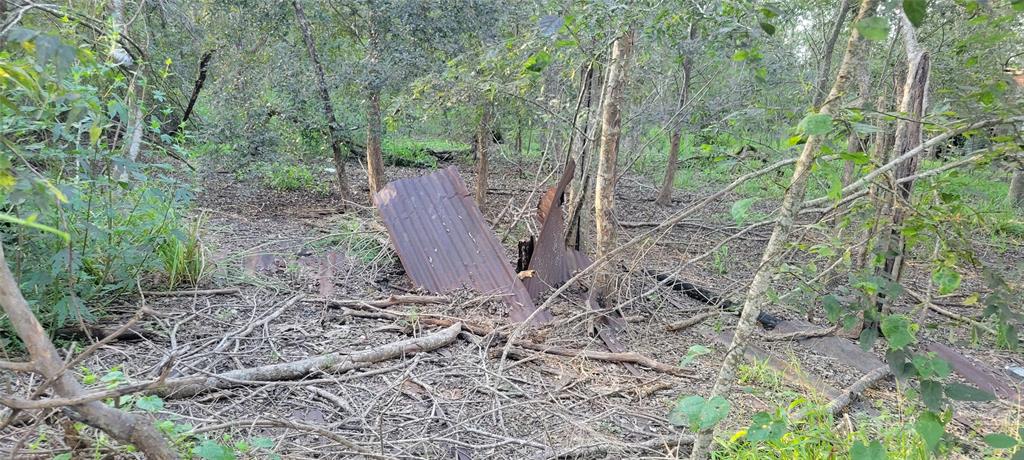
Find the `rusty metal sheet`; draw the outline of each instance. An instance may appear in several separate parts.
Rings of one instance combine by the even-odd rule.
[[[993,372],[986,371],[983,364],[977,363],[952,348],[937,342],[928,342],[925,348],[929,351],[934,352],[940,358],[948,362],[957,373],[980,389],[993,393],[1002,399],[1024,405],[1020,398],[1020,393],[1005,381],[995,376]]]
[[[436,294],[465,287],[486,295],[499,295],[511,307],[510,318],[515,321],[524,321],[536,308],[529,293],[506,259],[506,254],[493,231],[486,223],[455,167],[451,166],[428,175],[391,182],[375,194],[374,201],[382,217],[392,243],[407,273],[414,283]],[[533,322],[542,323],[553,319],[547,311],[536,314]]]
[[[865,373],[870,372],[880,367],[886,367],[886,364],[873,354],[865,351],[848,339],[834,336],[825,336],[804,339],[800,341],[813,349],[817,353],[843,362]],[[782,333],[816,330],[821,328],[806,321],[795,319],[779,322],[775,327],[775,331]]]
[[[529,268],[534,274],[524,282],[529,293],[534,298],[549,288],[559,286],[571,277],[572,273],[590,264],[585,255],[577,251],[567,249],[564,240],[565,220],[561,207],[563,201],[565,189],[572,180],[575,170],[575,162],[570,158],[558,183],[541,198],[538,207],[538,218],[542,223],[541,230],[530,260]]]

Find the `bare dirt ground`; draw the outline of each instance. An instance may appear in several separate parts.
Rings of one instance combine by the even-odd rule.
[[[620,338],[627,349],[675,367],[693,345],[707,346],[712,351],[687,363],[680,377],[638,366],[636,375],[621,364],[552,355],[513,346],[502,360],[503,343],[468,333],[438,350],[389,360],[344,373],[315,372],[300,381],[259,382],[182,399],[168,398],[154,417],[175,422],[180,430],[228,444],[258,438],[271,438],[274,446],[248,454],[263,459],[272,452],[285,458],[399,457],[404,458],[672,458],[689,452],[674,441],[692,433],[668,423],[667,414],[679,395],[708,394],[725,349],[714,336],[731,328],[736,318],[725,314],[678,332],[667,332],[664,326],[713,308],[666,288],[641,296],[657,284],[642,269],[675,272],[684,261],[703,254],[737,229],[727,218],[732,199],[725,199],[624,259],[619,301],[632,300],[623,311],[629,325]],[[194,218],[202,218],[214,268],[207,287],[239,287],[237,295],[147,297],[144,304],[160,314],[141,324],[154,338],[106,345],[82,365],[99,375],[118,368],[129,381],[152,379],[173,356],[174,375],[193,375],[291,361],[332,352],[351,353],[437,332],[421,318],[442,318],[507,330],[505,305],[463,291],[440,305],[399,305],[386,308],[402,319],[372,318],[374,309],[332,309],[320,298],[373,300],[415,292],[393,252],[374,209],[368,207],[341,212],[335,197],[319,193],[270,191],[257,184],[236,182],[228,170],[203,175]],[[515,242],[530,225],[538,196],[531,164],[498,164],[492,178],[490,205],[484,211],[512,259]],[[760,227],[731,242],[724,261],[710,257],[682,269],[680,276],[738,298],[758,261],[770,227]],[[799,396],[826,403],[821,392],[780,382],[771,373],[751,374],[730,396],[734,408],[724,424],[727,435],[746,426],[755,411],[771,411]],[[585,289],[575,285],[554,305],[555,324],[530,335],[547,346],[608,351],[590,331],[593,315],[584,307]],[[713,192],[677,193],[673,209],[656,208],[651,202],[655,189],[643,178],[628,175],[620,182],[618,211],[621,221],[658,221]],[[840,389],[851,385],[862,373],[799,342],[770,342],[762,345],[772,353]],[[938,315],[920,336],[950,345],[996,369],[1024,363],[1020,354],[992,348],[988,339],[972,343],[968,328]],[[990,403],[956,404],[962,421],[951,430],[972,439],[958,456],[977,459],[978,435],[1017,424],[1021,413],[1010,405]],[[890,412],[898,420],[905,400],[891,379],[868,389],[843,419],[854,420]],[[50,458],[57,450],[59,433],[31,448],[45,430],[30,424],[7,429],[3,445],[19,444],[18,458]],[[121,325],[144,300],[122,304],[105,322]],[[361,199],[366,196],[364,176],[352,162],[351,181]],[[774,305],[772,311],[787,319],[806,317],[794,306]],[[389,179],[419,175],[424,170],[388,168]],[[909,282],[924,288],[928,274],[912,268]],[[991,257],[1022,261],[1019,248]],[[6,391],[17,392],[34,382],[17,381]],[[811,321],[824,325],[822,312],[811,309]],[[625,239],[646,229],[626,228],[619,237]],[[467,183],[472,185],[471,167],[459,167]],[[286,304],[296,293],[305,295],[302,301]],[[973,276],[964,286],[979,287]]]

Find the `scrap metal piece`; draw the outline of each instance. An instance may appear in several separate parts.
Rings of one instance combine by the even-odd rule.
[[[863,351],[860,347],[848,339],[829,335],[829,336],[815,337],[799,340],[819,354],[841,361],[865,373],[870,372],[880,367],[884,367],[887,365],[871,353]],[[776,325],[775,330],[780,333],[790,333],[815,330],[817,326],[801,319],[792,319],[782,321]]]
[[[533,249],[528,268],[534,271],[533,276],[525,280],[526,287],[533,299],[549,288],[559,286],[571,277],[572,273],[588,266],[591,262],[586,256],[578,251],[567,249],[564,241],[565,219],[561,208],[563,201],[565,189],[573,178],[576,163],[570,158],[558,183],[544,194],[539,202],[537,218],[542,222],[540,234]]]
[[[442,293],[464,287],[470,288],[482,294],[500,296],[511,308],[510,316],[513,321],[521,322],[527,319],[536,309],[531,296],[506,259],[506,254],[493,231],[487,224],[454,165],[428,175],[390,182],[374,195],[374,202],[382,217],[392,243],[407,273],[415,284],[435,293]],[[551,312],[543,311],[535,315],[533,323],[542,323],[552,320]]]
[[[925,346],[926,350],[935,353],[940,358],[948,362],[956,373],[980,389],[992,393],[1002,399],[1020,405],[1024,405],[1019,392],[1003,379],[996,377],[996,373],[985,370],[988,366],[970,359],[955,349],[937,342],[928,342]]]

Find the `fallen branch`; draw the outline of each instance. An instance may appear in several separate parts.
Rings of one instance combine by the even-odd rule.
[[[316,434],[333,441],[366,457],[371,458],[375,458],[390,459],[395,457],[374,453],[348,440],[340,435],[322,427],[297,422],[288,420],[253,420],[237,420],[214,425],[210,425],[194,429],[188,434],[195,435],[241,426],[250,427],[274,427],[294,429],[294,430]]]
[[[143,295],[155,297],[176,297],[199,296],[225,295],[236,294],[240,292],[240,288],[222,288],[218,289],[194,290],[157,291],[142,291]]]
[[[325,304],[330,307],[338,308],[368,306],[379,308],[384,308],[397,305],[408,304],[441,304],[450,302],[450,298],[443,296],[415,295],[392,295],[385,299],[373,300],[349,299],[335,299],[313,298],[304,300],[303,302],[310,303]]]
[[[451,344],[462,329],[462,323],[454,323],[448,327],[429,335],[407,339],[347,355],[332,353],[291,362],[235,370],[209,376],[203,375],[171,379],[153,392],[165,398],[177,398],[190,397],[204,392],[241,386],[265,384],[270,382],[300,379],[316,372],[342,372],[355,369],[379,362],[422,352],[431,351]]]
[[[53,387],[57,394],[64,398],[76,398],[84,393],[83,387],[73,376],[64,371],[64,361],[60,359],[56,348],[29,307],[6,263],[2,246],[0,244],[0,305],[7,314],[10,324],[24,344],[37,371],[53,383]],[[154,427],[151,420],[110,407],[97,400],[67,407],[80,415],[84,422],[102,430],[120,442],[133,445],[151,459],[161,460],[178,458],[177,453]]]
[[[996,331],[992,328],[978,321],[963,315],[951,311],[941,307],[926,299],[926,297],[908,288],[904,288],[904,291],[921,303],[928,309],[946,317],[969,324],[992,335],[997,335]]]
[[[787,333],[766,335],[762,339],[762,341],[770,342],[773,341],[797,341],[812,338],[828,336],[833,334],[841,328],[841,324],[837,324],[831,327],[809,330],[803,330]]]
[[[693,283],[685,281],[671,274],[661,273],[650,270],[643,270],[646,274],[653,277],[658,281],[672,288],[673,290],[680,291],[687,296],[693,299],[737,315],[739,314],[738,308],[740,304],[722,296],[709,288]],[[772,329],[783,319],[766,312],[762,312],[757,316],[757,321],[763,325],[766,329]]]
[[[672,323],[666,326],[666,331],[673,332],[688,328],[701,323],[710,318],[728,313],[717,311],[702,313],[683,320]]]
[[[660,372],[680,377],[692,377],[684,369],[659,362],[653,359],[638,353],[630,352],[615,353],[550,346],[527,341],[516,341],[513,345],[519,347],[554,355],[618,363],[627,363],[639,365]]]
[[[607,458],[610,454],[630,451],[663,449],[667,450],[676,449],[682,446],[692,445],[696,439],[691,435],[683,435],[679,434],[660,437],[641,442],[609,442],[572,448],[547,458],[556,459],[572,459],[576,460],[592,458]],[[683,458],[679,451],[670,458]]]
[[[890,376],[891,372],[888,366],[883,366],[867,373],[851,385],[844,389],[829,402],[826,406],[828,413],[834,416],[837,415],[847,408],[852,402],[854,397],[858,395],[878,382]],[[798,422],[807,416],[810,412],[807,408],[794,415],[791,419],[791,423]]]

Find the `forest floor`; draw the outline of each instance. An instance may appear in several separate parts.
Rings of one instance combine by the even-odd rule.
[[[693,433],[670,425],[667,414],[679,396],[708,395],[726,348],[715,337],[734,326],[735,316],[724,314],[678,332],[666,332],[667,325],[714,308],[665,287],[643,297],[656,283],[642,269],[674,272],[682,261],[704,253],[739,228],[728,215],[733,196],[708,207],[657,242],[631,252],[620,280],[620,300],[635,299],[622,312],[628,323],[620,338],[626,349],[682,369],[681,375],[513,347],[503,361],[501,344],[492,348],[490,338],[467,334],[437,350],[377,363],[345,373],[313,373],[301,381],[259,382],[182,399],[166,398],[156,417],[172,421],[176,430],[230,445],[243,441],[253,457],[265,458],[270,451],[285,458],[334,458],[372,453],[386,457],[429,458],[672,457],[679,453],[676,440]],[[394,305],[385,309],[407,319],[372,318],[375,309],[333,309],[321,298],[375,300],[416,292],[393,251],[375,209],[368,207],[340,212],[336,196],[306,191],[282,192],[264,188],[255,181],[239,182],[230,168],[213,168],[199,178],[195,219],[201,219],[214,273],[202,288],[237,287],[235,295],[147,296],[145,304],[160,314],[142,323],[154,336],[145,340],[113,342],[89,358],[84,366],[100,376],[117,369],[130,380],[152,378],[173,354],[176,375],[210,373],[297,360],[331,352],[351,353],[437,332],[418,318],[444,318],[495,328],[507,326],[507,306],[466,292],[452,294],[440,305]],[[529,165],[498,161],[491,179],[490,205],[483,211],[502,240],[511,261],[522,228],[536,225],[532,217],[541,187]],[[729,398],[734,404],[721,432],[727,437],[748,425],[754,412],[775,410],[801,398],[827,403],[825,392],[793,384],[791,377],[758,362],[741,368],[741,381]],[[739,299],[755,267],[771,228],[766,225],[730,242],[727,251],[682,269],[680,277]],[[553,305],[554,323],[528,337],[547,346],[608,351],[590,330],[593,316],[584,305],[585,289],[574,285]],[[981,458],[979,435],[1019,426],[1020,411],[1007,403],[957,403],[957,420],[950,429],[967,440],[956,457]],[[838,431],[880,423],[902,428],[907,407],[898,384],[889,378],[870,388],[841,416]],[[842,390],[865,374],[800,341],[758,342],[775,357]],[[918,337],[950,345],[992,369],[1024,365],[1022,355],[991,347],[991,340],[972,341],[968,327],[941,316],[929,316],[931,327],[920,331]],[[659,221],[715,191],[680,192],[672,208],[658,208],[650,201],[656,190],[642,177],[625,175],[618,189],[618,218],[624,222]],[[773,304],[771,311],[785,318],[801,318],[825,326],[823,312]],[[114,308],[108,324],[122,324],[140,305],[136,301]],[[929,275],[925,268],[912,266],[906,282],[924,292]],[[360,201],[367,195],[363,173],[351,162],[350,175]],[[1009,264],[1024,259],[1018,247],[986,256]],[[388,168],[389,180],[425,174],[423,169]],[[979,275],[964,277],[968,292],[980,287]],[[470,166],[459,169],[468,185],[474,183]],[[646,228],[622,228],[622,241]],[[978,314],[962,305],[948,307],[969,316]],[[305,295],[303,301],[288,303],[297,292]],[[769,213],[772,203],[762,202],[760,212]],[[880,344],[872,352],[882,360]]]

